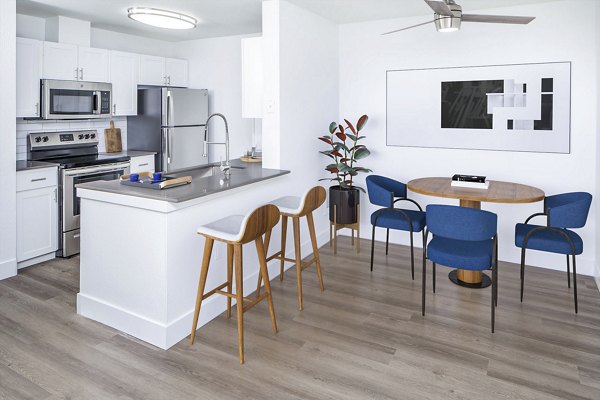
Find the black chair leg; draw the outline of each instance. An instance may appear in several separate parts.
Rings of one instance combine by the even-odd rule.
[[[491,330],[493,334],[495,330],[495,299],[497,291],[497,276],[496,272],[497,268],[496,264],[492,272],[492,282],[491,303]]]
[[[578,309],[577,292],[577,287],[576,268],[576,257],[574,253],[573,255],[573,280],[574,298],[575,310],[576,314],[578,313]]]
[[[523,301],[524,281],[524,276],[525,256],[525,249],[523,246],[521,254],[521,266],[520,277],[521,281],[520,294],[520,299],[521,303]]]
[[[412,280],[414,280],[414,254],[413,237],[413,233],[411,230],[410,235],[410,240],[411,258],[411,272]]]
[[[495,267],[496,283],[498,279],[498,241],[496,241],[496,247],[494,263]],[[498,301],[498,287],[496,286],[494,297],[495,306],[497,307]]]
[[[372,229],[372,233],[371,250],[371,255],[370,266],[370,270],[373,271],[373,267],[374,251],[375,233],[375,225],[373,225]]]
[[[433,263],[432,273],[433,287],[433,293],[437,292],[436,291],[436,263]]]
[[[386,245],[385,254],[388,255],[389,241],[389,229],[386,229]]]
[[[569,256],[567,253],[566,257],[567,261],[567,271],[568,285],[569,289],[571,287],[570,274],[570,267]]]
[[[426,254],[424,249],[423,265],[422,272],[422,314],[424,317],[425,313],[425,299],[426,293],[425,295],[426,277]]]

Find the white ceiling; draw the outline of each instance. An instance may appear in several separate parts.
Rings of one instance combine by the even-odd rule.
[[[256,33],[261,31],[261,0],[17,0],[17,13],[41,17],[48,17],[60,15],[91,21],[93,27],[165,40],[174,41],[242,34]],[[346,23],[431,14],[431,10],[422,0],[287,0],[297,5],[339,23]],[[197,28],[190,30],[178,31],[149,27],[126,17],[126,9],[133,6],[137,6],[167,9],[190,15],[201,21]],[[458,0],[464,11],[477,10],[526,4],[547,2],[553,0]]]

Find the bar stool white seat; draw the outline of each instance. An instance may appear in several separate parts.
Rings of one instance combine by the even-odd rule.
[[[324,188],[319,185],[308,190],[302,197],[290,196],[282,197],[270,202],[278,207],[282,221],[281,250],[272,255],[267,257],[267,262],[273,259],[280,259],[280,280],[284,279],[284,265],[285,261],[296,263],[296,272],[299,310],[303,310],[302,293],[302,271],[313,264],[316,264],[317,275],[321,291],[323,291],[324,287],[318,248],[314,226],[314,222],[312,213],[324,203],[326,198],[326,192]],[[307,221],[313,249],[313,258],[302,264],[302,260],[300,246],[300,217],[306,217]],[[295,250],[295,259],[285,258],[286,246],[287,222],[288,218],[292,218],[293,226]],[[265,247],[268,253],[268,247],[270,240],[270,230],[265,234]],[[260,273],[259,274],[256,293],[259,297],[261,287],[262,277]]]
[[[231,317],[231,299],[236,298],[238,334],[239,363],[244,364],[243,318],[243,314],[262,300],[267,299],[273,332],[277,333],[277,328],[267,268],[265,247],[262,239],[262,235],[270,235],[270,232],[279,220],[279,211],[276,206],[269,204],[258,208],[246,216],[234,215],[207,224],[198,228],[197,232],[205,237],[205,244],[193,321],[190,343],[194,343],[198,320],[203,300],[215,294],[227,296],[227,318]],[[242,245],[251,242],[255,241],[260,268],[259,276],[265,276],[265,293],[252,298],[243,297],[243,261]],[[227,243],[227,281],[213,289],[204,293],[214,240]],[[233,272],[234,262],[235,260],[235,293],[232,292]]]

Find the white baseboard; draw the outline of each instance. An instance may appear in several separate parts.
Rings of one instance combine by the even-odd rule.
[[[53,252],[41,256],[35,257],[31,259],[19,262],[18,261],[17,268],[18,269],[19,269],[31,266],[40,263],[51,260],[55,258],[56,258],[55,252]]]
[[[1,262],[0,263],[0,280],[6,279],[16,275],[17,273],[17,265],[16,258],[12,259],[11,259]]]
[[[152,320],[138,314],[84,294],[80,292],[77,296],[77,313],[88,318],[95,320],[165,350],[175,345],[190,334],[193,318],[193,308],[175,320],[167,324]],[[212,296],[202,303],[201,313],[198,323],[198,329],[226,311],[226,298],[222,296]],[[255,290],[258,277],[258,271],[244,278],[245,296]],[[312,255],[312,246],[308,236],[301,245],[302,258]],[[279,261],[275,260],[269,264],[269,276],[271,280],[279,276]],[[317,235],[317,243],[324,244],[328,239],[328,232],[323,232]],[[289,257],[294,258],[295,250],[289,250]],[[292,267],[293,263],[286,263],[285,270]],[[295,297],[295,293],[290,295]]]

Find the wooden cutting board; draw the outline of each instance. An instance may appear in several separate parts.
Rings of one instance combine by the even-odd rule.
[[[106,152],[109,153],[122,152],[121,128],[115,128],[113,119],[110,122],[110,127],[104,130],[105,142]]]

